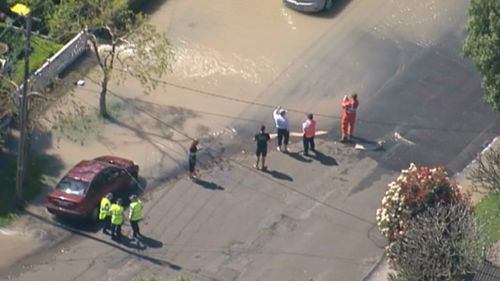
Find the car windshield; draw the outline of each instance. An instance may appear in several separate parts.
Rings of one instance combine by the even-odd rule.
[[[64,177],[59,183],[56,188],[58,190],[64,192],[68,194],[79,195],[84,195],[87,187],[88,183],[83,181],[72,178],[66,177]]]

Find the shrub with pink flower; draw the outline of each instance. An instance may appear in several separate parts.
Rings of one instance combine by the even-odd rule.
[[[444,167],[443,166],[427,167],[417,167],[412,163],[407,170],[402,170],[400,176],[394,181],[389,184],[389,188],[386,192],[381,205],[376,214],[377,225],[384,236],[391,242],[396,240],[404,234],[405,221],[430,207],[435,206],[438,202],[447,204],[459,202],[464,199],[460,192],[459,188],[456,184],[451,182]]]

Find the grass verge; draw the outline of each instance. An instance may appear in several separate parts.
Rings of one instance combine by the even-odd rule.
[[[481,231],[483,233],[485,241],[485,246],[488,247],[500,240],[500,193],[490,193],[481,200],[475,207],[475,215],[480,225]]]
[[[19,29],[15,29],[12,27],[6,27],[5,24],[0,24],[0,31],[3,35],[0,42],[8,43],[10,50],[5,56],[15,65],[12,77],[13,81],[19,85],[22,81],[24,73],[24,63],[23,59],[24,41],[25,41],[23,31]],[[58,44],[35,35],[33,34],[31,44],[32,51],[30,55],[30,61],[29,68],[31,74],[40,67],[53,55],[62,48],[62,45]],[[9,29],[3,33],[5,28]]]
[[[14,219],[16,218],[19,210],[15,200],[16,189],[15,191],[16,181],[16,162],[14,161],[7,164],[4,168],[0,170],[0,182],[2,183],[2,187],[0,190],[0,227],[10,223]],[[29,201],[36,197],[42,190],[48,187],[47,177],[45,176],[47,167],[50,167],[50,158],[42,155],[37,155],[33,153],[28,162],[27,173],[23,187],[23,195],[25,200]]]

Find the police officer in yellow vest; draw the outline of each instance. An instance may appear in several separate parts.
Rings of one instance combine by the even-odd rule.
[[[142,214],[143,204],[141,200],[135,195],[131,195],[130,198],[131,204],[130,202],[129,211],[129,218],[128,216],[133,232],[133,237],[137,239],[138,239],[142,236],[139,229],[139,221],[142,220]]]
[[[118,198],[115,203],[111,205],[111,223],[113,228],[112,229],[112,235],[111,235],[113,240],[121,240],[122,236],[121,232],[121,228],[124,222],[124,213],[123,200],[120,198]]]
[[[101,199],[99,213],[99,220],[104,222],[104,223],[102,231],[104,234],[108,234],[108,231],[112,231],[111,222],[111,205],[112,205],[111,201],[113,197],[112,193],[108,193],[106,196]]]

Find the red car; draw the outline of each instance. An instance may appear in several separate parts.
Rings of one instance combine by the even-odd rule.
[[[112,156],[102,156],[91,160],[84,160],[80,162],[75,166],[60,180],[55,189],[48,193],[46,203],[46,207],[49,212],[57,216],[87,219],[97,219],[100,201],[102,197],[111,192],[116,196],[117,193],[123,192],[133,186],[138,176],[139,166],[134,162],[123,158]]]

